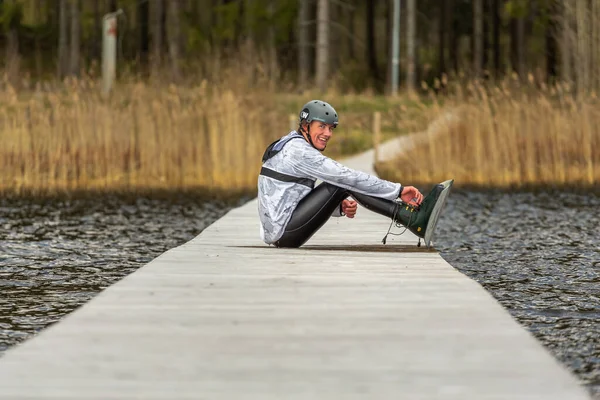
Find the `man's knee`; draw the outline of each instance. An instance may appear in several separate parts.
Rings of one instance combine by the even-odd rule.
[[[325,182],[320,185],[324,185],[324,189],[326,189],[331,195],[335,195],[337,194],[346,196],[348,195],[348,191],[344,188],[328,183]]]

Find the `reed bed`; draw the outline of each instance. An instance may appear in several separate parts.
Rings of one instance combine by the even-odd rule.
[[[514,188],[555,187],[573,187],[594,188],[600,180],[600,109],[597,97],[575,98],[562,87],[515,91],[507,85],[490,88],[470,84],[464,92],[460,90],[427,108],[422,108],[432,123],[410,150],[398,156],[395,160],[377,165],[377,171],[385,178],[406,183],[431,184],[451,178],[459,185],[475,187]]]
[[[244,74],[234,72],[211,85],[199,79],[185,86],[175,86],[133,78],[120,82],[109,98],[101,98],[97,82],[94,78],[47,83],[34,89],[15,91],[9,87],[0,93],[0,192],[5,195],[46,195],[106,192],[133,193],[156,191],[194,191],[235,194],[255,191],[262,153],[268,144],[289,131],[302,105],[313,98],[324,98],[340,110],[340,124],[325,154],[334,158],[368,149],[372,146],[372,122],[374,109],[382,112],[383,138],[389,138],[399,133],[413,131],[421,113],[418,107],[407,107],[402,99],[390,99],[369,95],[356,95],[274,92],[269,81],[250,84]]]
[[[0,191],[5,194],[30,195],[101,191],[120,192],[203,189],[219,191],[245,191],[255,187],[262,153],[267,145],[289,127],[288,121],[277,114],[272,100],[258,89],[248,93],[209,86],[205,83],[190,87],[152,86],[141,83],[122,84],[107,100],[102,98],[94,82],[72,81],[60,90],[34,91],[26,95],[9,90],[0,97]]]
[[[290,130],[290,114],[296,113],[303,102],[318,97],[331,102],[340,114],[340,124],[325,154],[336,158],[371,147],[373,111],[381,111],[384,140],[403,133],[425,130],[414,147],[393,161],[377,164],[378,173],[387,179],[414,184],[430,184],[453,177],[459,185],[504,187],[560,185],[593,187],[600,179],[600,108],[594,96],[576,99],[560,88],[527,90],[499,86],[491,88],[475,85],[456,87],[451,94],[421,98],[386,98],[366,95],[274,93],[268,85],[255,85],[250,89],[245,82],[235,82],[243,74],[234,74],[229,80],[210,85],[203,81],[185,86],[147,84],[140,80],[122,81],[108,99],[101,98],[96,81],[86,79],[34,90],[16,92],[9,88],[0,93],[0,190],[1,194],[38,195],[99,191],[132,193],[153,191],[254,192],[262,153],[267,145]]]

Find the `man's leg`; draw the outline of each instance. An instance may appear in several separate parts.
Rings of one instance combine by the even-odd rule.
[[[350,191],[349,194],[362,206],[367,209],[371,211],[390,218],[394,218],[400,206],[400,204],[394,201],[389,200],[366,195]]]
[[[282,237],[274,244],[278,247],[300,247],[322,227],[334,211],[346,197],[351,196],[365,208],[398,222],[405,226],[418,237],[425,238],[427,231],[433,230],[446,197],[453,181],[447,181],[435,186],[425,198],[418,208],[411,207],[403,203],[357,193],[326,183],[319,185],[299,203],[290,220]],[[426,246],[430,245],[426,237]],[[440,198],[441,193],[445,194]]]
[[[393,219],[394,222],[402,224],[404,226],[417,236],[424,239],[426,246],[430,246],[431,239],[446,199],[453,184],[453,180],[449,180],[436,185],[426,196],[418,207],[413,207],[404,203],[377,198],[354,193],[350,193],[362,206],[372,211]]]
[[[274,244],[278,247],[300,247],[322,227],[327,221],[335,210],[346,197],[351,196],[357,200],[364,207],[372,211],[388,217],[393,218],[399,207],[398,203],[388,200],[352,192],[340,187],[326,183],[323,183],[319,185],[300,202],[294,212],[287,226],[283,236]]]
[[[294,211],[283,235],[275,244],[278,247],[291,247],[296,248],[301,246],[321,228],[340,204],[348,195],[348,190],[326,183],[321,183],[305,197],[300,202]]]

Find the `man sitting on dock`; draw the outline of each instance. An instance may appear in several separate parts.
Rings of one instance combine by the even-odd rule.
[[[388,217],[398,224],[402,224],[421,239],[429,246],[432,233],[452,183],[448,181],[435,186],[425,198],[417,188],[387,181],[366,173],[349,168],[321,153],[326,147],[338,123],[338,113],[329,103],[319,100],[312,100],[303,106],[299,115],[299,128],[274,142],[266,150],[262,159],[263,164],[258,179],[258,206],[261,225],[260,230],[261,239],[266,243],[281,247],[299,248],[318,231],[331,216],[346,216],[353,219],[357,209],[357,203],[346,198],[351,197],[367,209]],[[316,179],[323,182],[315,188]]]

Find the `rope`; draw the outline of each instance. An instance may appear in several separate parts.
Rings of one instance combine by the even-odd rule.
[[[383,237],[382,242],[385,246],[387,240],[387,236],[390,235],[399,236],[405,233],[411,223],[413,214],[411,211],[410,215],[409,220],[406,226],[404,226],[404,230],[401,232],[396,234],[391,232],[392,227],[395,223],[397,227],[401,227],[402,225],[398,220],[397,222],[396,217],[399,206],[400,207],[399,203],[396,203],[395,206],[394,211],[394,215],[391,222],[387,232],[385,236]]]

